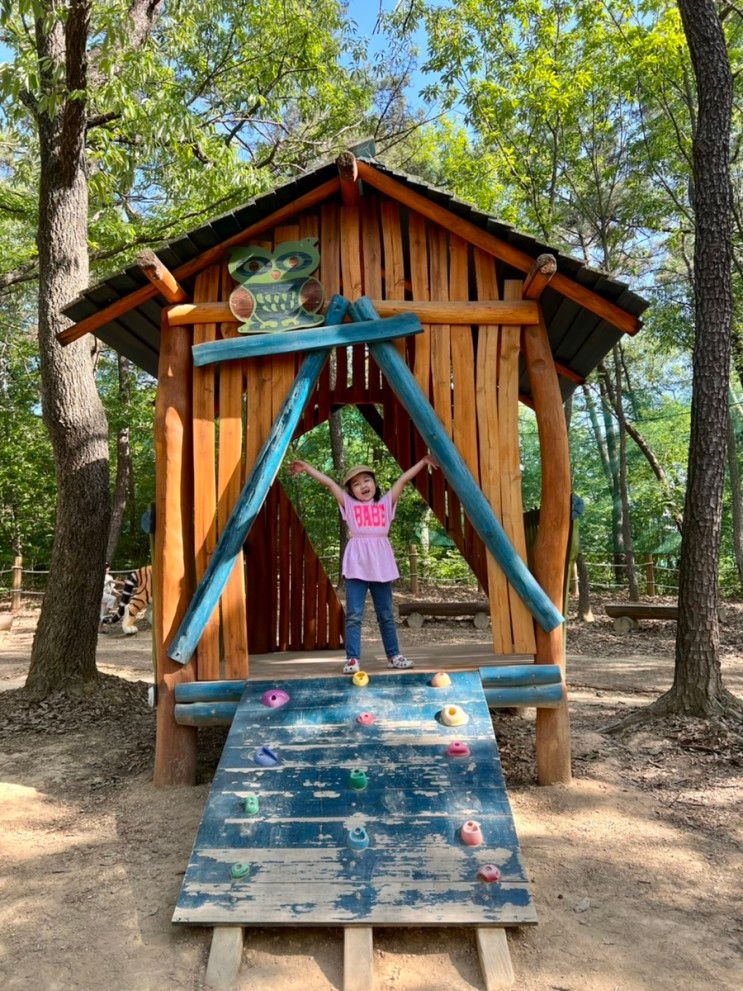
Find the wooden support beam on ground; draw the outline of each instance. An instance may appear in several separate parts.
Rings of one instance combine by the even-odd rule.
[[[208,987],[219,989],[232,987],[237,979],[242,956],[244,929],[240,926],[216,925],[213,930],[212,942],[206,972],[205,982]]]
[[[339,190],[339,178],[333,178],[321,184],[310,191],[186,262],[173,271],[173,275],[178,281],[183,281],[222,259],[230,249],[247,243],[255,236],[273,228],[282,222],[324,201]],[[108,306],[62,331],[57,337],[60,344],[66,345],[99,328],[157,295],[158,289],[151,283],[115,301]]]
[[[345,926],[344,934],[343,991],[373,991],[373,930],[371,926]]]
[[[551,254],[542,254],[537,257],[524,280],[523,287],[523,298],[530,300],[539,300],[543,291],[557,272],[557,263],[555,257]]]
[[[512,986],[514,982],[514,974],[507,942],[506,931],[502,928],[477,927],[476,932],[477,948],[486,991],[493,991]]]
[[[454,233],[525,274],[530,271],[534,260],[531,256],[456,214],[367,163],[358,161],[359,177],[371,186]],[[561,273],[556,273],[550,282],[552,288],[605,320],[624,333],[636,334],[641,326],[641,320]]]
[[[137,258],[137,263],[145,275],[167,301],[173,304],[183,303],[189,299],[188,293],[182,287],[171,271],[165,265],[152,250],[147,249],[139,254]]]
[[[336,159],[339,175],[341,196],[343,204],[347,206],[358,205],[360,198],[360,193],[358,179],[358,167],[356,158],[351,151],[344,151]]]

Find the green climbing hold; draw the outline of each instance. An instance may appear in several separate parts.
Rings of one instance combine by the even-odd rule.
[[[250,865],[243,863],[234,863],[231,869],[231,877],[236,880],[246,877],[250,871]]]
[[[366,773],[360,769],[356,769],[351,772],[349,779],[349,784],[352,789],[357,790],[362,790],[366,788],[368,781]]]
[[[259,810],[259,799],[257,795],[253,794],[248,794],[244,800],[244,810],[247,814],[252,815],[257,814]]]

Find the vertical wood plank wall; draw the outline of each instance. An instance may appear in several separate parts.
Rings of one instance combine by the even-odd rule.
[[[339,291],[353,300],[363,293],[377,299],[496,299],[499,285],[496,259],[395,202],[367,192],[356,205],[329,202],[260,237],[267,248],[303,237],[317,237],[321,260],[319,276],[328,298]],[[219,658],[220,630],[214,619],[198,648],[198,678],[247,676],[248,652],[338,646],[342,629],[342,610],[332,585],[289,499],[276,481],[246,543],[245,560],[239,560],[221,602],[222,663]],[[525,560],[518,425],[519,328],[433,325],[398,346],[518,551]],[[215,499],[217,528],[224,524],[290,386],[301,356],[278,356],[203,368],[194,373],[194,528],[197,578],[202,575],[219,531],[214,525]],[[299,435],[326,421],[333,409],[345,404],[376,405],[382,414],[381,437],[403,470],[426,453],[420,436],[362,345],[337,350],[323,372],[298,429]],[[534,626],[530,615],[483,547],[440,471],[418,475],[416,485],[490,597],[494,652],[504,654],[535,653]],[[224,263],[199,275],[194,299],[226,299],[233,285]],[[235,335],[234,325],[194,327],[194,337],[200,341]],[[518,284],[505,286],[506,297],[520,293]]]

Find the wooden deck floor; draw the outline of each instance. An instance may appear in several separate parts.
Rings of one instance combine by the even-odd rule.
[[[451,645],[435,643],[406,649],[406,656],[415,663],[414,670],[420,672],[443,670],[452,671],[518,663],[528,663],[534,659],[529,655],[495,655],[488,644]],[[340,675],[345,658],[343,649],[335,651],[283,652],[250,655],[250,679],[323,677]],[[362,664],[362,668],[370,674],[389,670],[384,653],[379,651]]]

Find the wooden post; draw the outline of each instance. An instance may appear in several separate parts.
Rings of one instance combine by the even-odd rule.
[[[415,544],[411,544],[409,553],[410,567],[410,580],[411,594],[418,595],[419,591],[417,563],[418,559],[417,548]]]
[[[11,613],[16,614],[20,612],[21,606],[22,576],[22,571],[23,561],[22,556],[18,555],[14,559],[12,570],[12,584]]]
[[[570,596],[577,597],[579,593],[579,584],[577,564],[574,560],[571,567],[570,584]]]
[[[186,610],[193,588],[193,489],[190,469],[192,457],[191,400],[192,396],[191,333],[187,328],[170,328],[167,308],[162,315],[160,351],[155,418],[156,498],[154,581],[154,629],[156,660],[157,720],[154,784],[158,786],[194,784],[195,780],[197,731],[191,727],[180,726],[174,721],[176,683],[194,680],[193,664],[182,666],[168,659],[166,647],[177,629]]]
[[[648,597],[655,597],[656,593],[654,566],[654,559],[652,554],[648,554],[645,566],[646,586],[646,593]]]
[[[543,318],[538,327],[526,327],[523,332],[524,353],[537,419],[541,461],[541,496],[539,525],[533,551],[534,575],[555,606],[562,607],[564,574],[570,527],[570,504],[571,482],[567,431],[558,380]],[[536,744],[538,780],[540,784],[568,783],[571,779],[569,714],[566,700],[556,709],[537,709]],[[559,627],[548,633],[536,625],[536,662],[540,664],[558,664],[564,673],[565,660],[563,631]]]

